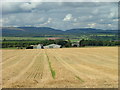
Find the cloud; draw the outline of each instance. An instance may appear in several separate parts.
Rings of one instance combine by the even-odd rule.
[[[90,28],[94,28],[96,25],[96,23],[90,23],[92,24],[88,24],[88,25]]]
[[[29,12],[33,12],[31,11],[35,9],[36,8],[38,8],[36,7],[42,3],[28,2],[3,2],[2,5],[2,13],[4,14],[17,13]]]
[[[74,28],[79,28],[90,27],[104,29],[117,29],[118,25],[117,23],[118,19],[118,4],[113,2],[109,3],[111,2],[104,3],[106,2],[86,2],[87,3],[83,2],[35,2],[29,1],[31,2],[4,2],[3,4],[2,11],[3,15],[2,20],[3,26],[40,26],[51,27],[64,30]]]
[[[28,11],[33,9],[37,7],[37,3],[24,3],[20,5],[20,8],[25,11]]]
[[[63,20],[64,21],[71,21],[73,19],[72,14],[67,14]]]

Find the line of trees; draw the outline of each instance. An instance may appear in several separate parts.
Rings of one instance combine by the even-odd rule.
[[[86,40],[82,39],[79,43],[80,48],[82,46],[119,46],[120,45],[120,41],[104,41],[90,40]]]
[[[22,48],[27,47],[31,45],[35,45],[42,44],[45,46],[46,45],[53,44],[57,44],[62,46],[63,47],[74,47],[72,45],[72,41],[71,43],[70,39],[66,40],[43,40],[39,41],[35,40],[37,41],[34,41],[30,40],[32,41],[24,40],[3,40],[1,43],[2,48],[6,48],[19,47],[24,47]],[[120,45],[120,41],[104,41],[90,40],[85,40],[83,39],[79,41],[79,47],[90,46],[116,46]]]

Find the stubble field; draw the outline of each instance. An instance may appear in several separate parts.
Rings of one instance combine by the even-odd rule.
[[[5,88],[57,88],[107,88],[117,88],[118,86],[118,47],[93,47],[91,48],[71,48],[51,49],[34,49],[26,50],[28,49],[18,50],[2,50],[2,87]]]

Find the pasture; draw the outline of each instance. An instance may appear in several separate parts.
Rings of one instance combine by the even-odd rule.
[[[50,49],[29,49],[31,50],[23,49],[24,50],[18,49],[20,50],[14,49],[15,50],[9,49],[3,49],[2,52],[2,87],[5,88],[56,88],[105,88],[117,88],[118,86],[118,47],[94,47],[88,48],[90,47],[86,48],[70,48]]]
[[[43,37],[1,37],[0,39],[3,40],[44,40],[48,38]]]

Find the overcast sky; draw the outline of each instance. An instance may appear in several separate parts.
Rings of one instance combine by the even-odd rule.
[[[105,3],[105,2],[65,2],[3,2],[2,6],[2,18],[0,18],[0,24],[1,22],[3,26],[30,26],[47,27],[51,27],[57,29],[65,30],[75,28],[92,28],[105,29],[103,30],[110,29],[117,29],[118,27],[118,3],[110,2]]]

